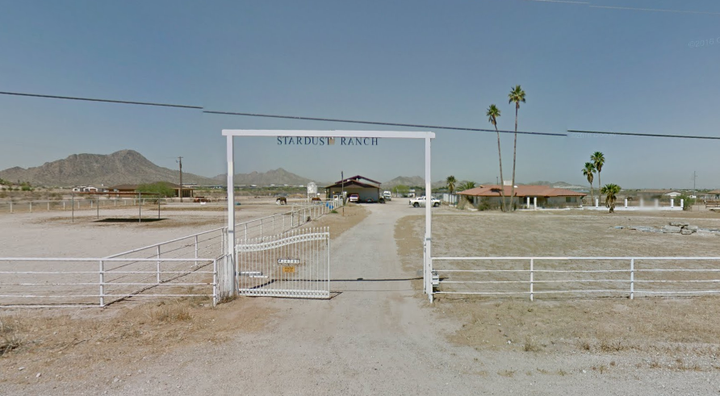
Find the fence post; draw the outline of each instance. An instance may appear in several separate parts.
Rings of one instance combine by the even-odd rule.
[[[161,251],[160,253],[160,247],[158,244],[157,248],[157,252],[156,259],[157,259],[156,264],[157,272],[156,276],[158,285],[161,283],[161,279],[160,270],[161,270],[160,265],[161,267],[160,260]]]
[[[634,258],[632,258],[630,264],[630,299],[633,300],[634,298],[634,279],[635,271],[634,262]]]
[[[105,306],[104,301],[104,261],[100,259],[99,264],[99,281],[100,303],[100,307],[104,307]]]
[[[30,201],[29,204],[29,212],[32,213],[32,209],[33,209],[32,205],[32,201]]]
[[[530,302],[534,301],[534,260],[532,257],[530,260]]]
[[[14,202],[10,201],[10,212],[12,215],[13,211],[13,203]]]
[[[244,239],[247,240],[248,234],[248,225],[247,221],[244,225],[244,235],[245,235]]]
[[[197,267],[198,265],[198,259],[199,243],[199,239],[198,235],[195,235],[195,247],[194,251],[195,249],[194,255],[195,253],[195,259],[194,266]]]
[[[216,306],[218,302],[217,283],[217,261],[215,258],[213,261],[213,306]]]

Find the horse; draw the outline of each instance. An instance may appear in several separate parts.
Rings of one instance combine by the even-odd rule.
[[[277,197],[276,200],[276,204],[279,205],[287,205],[287,198],[285,197]]]

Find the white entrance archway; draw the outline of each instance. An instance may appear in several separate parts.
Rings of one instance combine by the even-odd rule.
[[[227,282],[232,281],[236,285],[235,272],[236,259],[235,252],[235,219],[234,188],[234,137],[295,137],[338,138],[380,138],[403,139],[425,139],[425,195],[429,200],[431,196],[431,140],[435,138],[435,132],[417,131],[406,132],[400,131],[342,131],[330,130],[326,131],[320,130],[223,130],[221,134],[227,138],[227,193],[228,197],[227,210],[227,229],[226,254],[230,261],[225,263],[224,282],[223,288],[235,294],[235,287],[229,288]],[[431,257],[432,226],[431,205],[425,205],[425,229],[423,263],[424,290],[432,302],[432,278]]]

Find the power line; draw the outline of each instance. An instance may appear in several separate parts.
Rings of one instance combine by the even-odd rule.
[[[551,3],[555,3],[577,5],[583,5],[589,8],[613,10],[633,11],[650,12],[675,13],[684,14],[713,15],[720,15],[718,12],[702,11],[684,10],[670,9],[648,8],[617,6],[613,6],[595,5],[588,1],[555,0],[524,0],[528,2]]]
[[[392,126],[422,128],[467,131],[492,132],[496,132],[494,129],[484,129],[460,127],[456,127],[416,124],[380,122],[374,121],[351,120],[297,116],[277,115],[249,113],[233,112],[227,112],[204,110],[203,113],[221,115],[274,118],[287,119],[328,122],[351,123],[360,124]],[[517,134],[548,136],[567,137],[567,134],[561,133],[534,132],[518,131]],[[504,133],[515,133],[515,131],[499,130],[497,132]]]
[[[184,109],[201,110],[207,114],[287,119],[327,122],[349,123],[360,124],[405,127],[480,132],[497,132],[493,129],[486,129],[403,123],[396,123],[362,120],[354,120],[298,116],[251,113],[206,110],[201,106],[150,102],[128,101],[121,100],[53,95],[0,91],[0,95],[20,96],[50,99],[71,100],[147,106],[179,108]],[[720,140],[720,137],[692,135],[662,134],[635,133],[629,132],[603,131],[573,130],[568,128],[567,132],[571,133],[601,135],[671,138],[712,140]],[[561,133],[517,131],[517,134],[562,137],[566,137],[569,135]],[[503,130],[497,130],[501,133],[515,133],[515,131]]]
[[[183,108],[188,109],[197,109],[201,110],[204,108],[199,106],[185,105],[161,103],[149,102],[128,101],[96,98],[78,97],[51,95],[27,93],[11,92],[0,91],[0,94],[5,95],[42,98],[52,99],[71,100],[80,101],[99,102],[121,104],[137,105],[161,107]]]
[[[596,131],[574,130],[568,129],[568,133],[592,134],[603,135],[635,136],[644,137],[673,138],[695,139],[716,140],[720,140],[720,137],[709,136],[689,135],[660,134],[637,133],[625,132],[600,131]]]

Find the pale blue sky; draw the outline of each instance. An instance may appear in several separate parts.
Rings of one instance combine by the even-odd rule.
[[[196,105],[212,110],[486,128],[491,128],[484,111],[494,102],[502,110],[499,129],[514,129],[514,108],[506,100],[512,85],[521,84],[528,99],[520,108],[519,130],[561,133],[575,129],[720,136],[717,92],[720,87],[720,1],[594,0],[571,2],[512,0],[432,1],[129,1],[124,2],[0,0],[0,91],[8,91]],[[0,96],[0,168],[36,166],[77,153],[107,154],[122,149],[135,149],[159,165],[176,169],[175,157],[182,156],[185,171],[212,177],[225,171],[223,129],[408,129],[331,123],[209,115],[200,111]],[[692,188],[692,173],[697,170],[697,188],[720,188],[719,141],[625,137],[547,137],[519,135],[517,181],[521,183],[543,180],[587,184],[580,171],[592,152],[601,151],[607,157],[601,180],[630,188]],[[283,147],[271,139],[237,139],[237,172],[264,171],[280,167],[320,182],[339,179],[340,170],[380,180],[423,174],[422,142],[382,140],[376,147]],[[450,175],[479,182],[495,181],[498,171],[496,134],[436,130],[437,138],[433,143],[433,181]],[[512,135],[502,136],[505,177],[509,179],[512,162]]]

